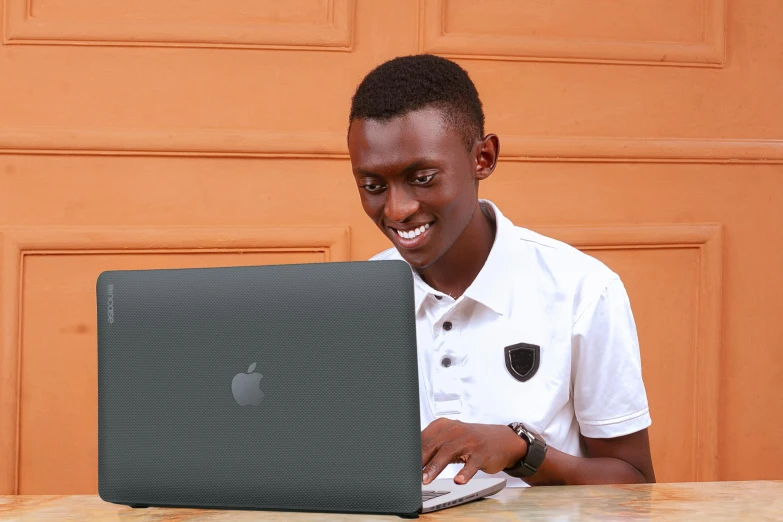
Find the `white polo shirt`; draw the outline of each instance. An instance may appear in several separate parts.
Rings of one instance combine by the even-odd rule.
[[[497,220],[496,236],[487,261],[469,288],[456,300],[430,287],[414,272],[419,366],[421,429],[440,416],[469,423],[506,424],[516,421],[525,423],[544,438],[550,446],[574,456],[586,455],[580,434],[592,438],[611,438],[637,432],[652,424],[643,382],[637,333],[627,293],[619,277],[601,262],[566,244],[512,224],[491,201],[481,200],[481,204]],[[394,247],[375,256],[371,260],[403,259]],[[453,478],[464,464],[451,464],[438,478]],[[496,475],[507,479],[509,486],[527,486],[522,480],[500,473]],[[476,476],[489,476],[481,471]]]

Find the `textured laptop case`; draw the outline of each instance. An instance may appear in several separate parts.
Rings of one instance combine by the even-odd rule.
[[[103,272],[98,279],[99,496],[106,501],[128,505],[414,514],[421,508],[421,442],[413,287],[410,267],[401,260],[248,267],[120,271]]]

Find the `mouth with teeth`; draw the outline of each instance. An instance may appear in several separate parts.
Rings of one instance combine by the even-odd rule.
[[[422,244],[430,234],[430,230],[432,223],[427,223],[416,228],[405,230],[396,229],[392,227],[389,227],[393,232],[397,243],[404,248],[415,248]]]

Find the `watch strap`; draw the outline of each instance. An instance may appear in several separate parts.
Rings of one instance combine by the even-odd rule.
[[[531,475],[535,474],[540,466],[542,465],[546,455],[546,443],[534,437],[532,444],[529,444],[527,454],[521,462],[522,466],[529,470]]]
[[[525,457],[515,466],[506,470],[510,474],[524,477],[528,477],[534,475],[542,464],[546,455],[547,445],[545,441],[529,430],[520,423],[513,423],[509,425],[512,430],[527,441],[528,447]]]

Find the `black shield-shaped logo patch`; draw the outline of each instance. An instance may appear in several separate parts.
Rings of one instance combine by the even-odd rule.
[[[508,372],[517,380],[521,382],[526,382],[536,374],[538,370],[540,361],[540,347],[536,345],[525,343],[518,343],[513,345],[505,347],[505,362]]]

